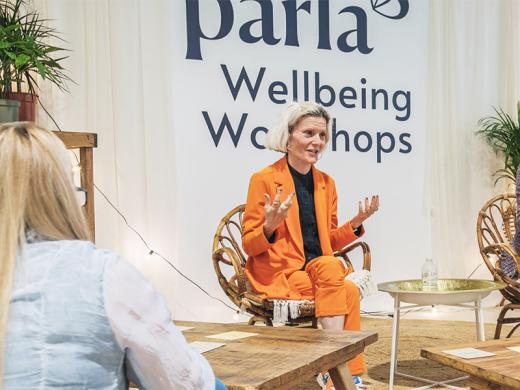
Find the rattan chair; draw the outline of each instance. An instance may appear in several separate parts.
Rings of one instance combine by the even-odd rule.
[[[519,269],[520,256],[516,253],[511,244],[515,233],[516,197],[514,193],[510,193],[496,196],[491,199],[484,205],[479,213],[477,224],[477,236],[480,252],[486,265],[493,276],[494,280],[502,282],[508,285],[505,289],[500,290],[503,296],[509,303],[503,306],[498,318],[494,337],[496,339],[500,338],[502,325],[507,323],[516,324],[506,337],[510,337],[520,325],[520,317],[515,317],[505,318],[507,312],[510,310],[520,309],[520,282],[512,278],[502,271],[501,264],[501,257],[507,254],[513,258],[516,263],[517,273]]]
[[[220,284],[226,294],[239,309],[252,315],[249,324],[253,325],[257,322],[263,322],[268,326],[272,326],[273,312],[273,301],[265,299],[251,291],[244,272],[245,265],[247,258],[243,252],[241,243],[242,227],[242,221],[245,205],[240,205],[228,212],[221,220],[216,231],[213,242],[212,258],[215,270]],[[357,242],[335,253],[336,257],[342,258],[348,268],[354,269],[348,254],[357,248],[361,249],[363,269],[370,270],[371,264],[371,258],[369,246],[363,242]],[[288,325],[295,325],[305,322],[312,322],[313,327],[317,326],[314,308],[314,303],[299,306],[299,317],[295,319],[289,318]]]

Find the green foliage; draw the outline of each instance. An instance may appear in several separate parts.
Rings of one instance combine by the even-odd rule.
[[[479,121],[479,129],[476,133],[482,136],[498,155],[504,156],[504,168],[500,169],[495,172],[496,179],[495,183],[502,179],[509,179],[515,182],[517,168],[520,164],[520,101],[517,105],[517,123],[506,113],[500,108],[494,108],[496,116],[485,117]]]
[[[15,83],[17,92],[21,90],[21,84],[26,83],[29,92],[35,93],[37,89],[36,76],[40,75],[43,80],[48,80],[63,90],[67,89],[65,83],[70,80],[63,70],[61,63],[67,56],[56,58],[56,54],[68,50],[49,44],[53,41],[62,41],[54,29],[46,26],[47,20],[43,19],[34,11],[28,11],[24,0],[0,0],[0,98],[12,90],[13,83]]]

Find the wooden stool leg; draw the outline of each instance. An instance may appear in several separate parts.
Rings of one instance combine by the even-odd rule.
[[[318,328],[318,320],[315,316],[312,321],[312,328],[318,329],[316,328]]]
[[[509,309],[510,305],[508,304],[509,305],[504,306],[499,314],[499,315],[497,319],[497,324],[496,326],[494,338],[497,339],[501,338],[500,337],[502,326],[506,314]]]
[[[333,382],[335,390],[358,390],[353,380],[350,372],[346,364],[347,363],[342,363],[342,364],[329,370],[329,373]]]
[[[256,322],[261,322],[265,324],[267,326],[272,327],[273,325],[271,319],[264,317],[254,316],[250,318],[248,322],[248,325],[252,325],[254,326]]]
[[[494,339],[500,339],[501,330],[502,326],[502,323],[499,321],[497,321],[496,329],[495,330]]]
[[[490,382],[484,379],[470,376],[469,381],[465,384],[472,390],[505,390],[505,388],[498,384]]]

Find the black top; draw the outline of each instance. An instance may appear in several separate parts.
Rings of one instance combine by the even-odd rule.
[[[288,164],[295,186],[295,190],[299,208],[299,217],[304,247],[305,261],[304,268],[309,261],[317,257],[322,256],[322,252],[318,232],[316,218],[314,199],[314,190],[312,169],[305,175],[301,174],[289,165]]]

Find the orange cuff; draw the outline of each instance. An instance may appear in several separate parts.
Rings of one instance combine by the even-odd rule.
[[[262,253],[267,251],[273,244],[268,241],[263,231],[263,226],[254,231],[249,233],[246,238],[243,242],[244,251],[250,256],[254,257],[259,255]],[[276,235],[276,231],[274,234]]]

